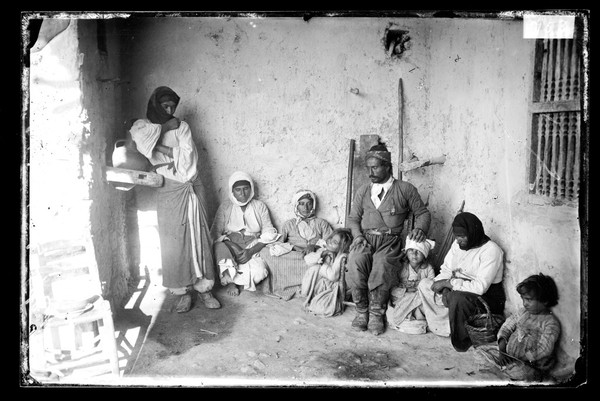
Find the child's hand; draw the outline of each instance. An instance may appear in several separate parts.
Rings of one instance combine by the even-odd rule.
[[[501,352],[499,355],[498,359],[498,363],[500,366],[504,366],[509,364],[511,362],[511,358]]]
[[[315,244],[310,244],[302,251],[302,255],[304,256],[308,254],[316,251],[317,247]]]

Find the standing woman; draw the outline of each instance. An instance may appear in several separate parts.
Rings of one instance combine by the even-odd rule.
[[[198,170],[198,154],[189,125],[173,115],[181,98],[171,89],[164,85],[155,89],[149,100],[146,113],[147,119],[137,119],[130,130],[133,139],[139,151],[146,156],[155,167],[157,172],[164,176],[164,185],[158,189],[157,210],[163,277],[163,286],[169,289],[172,294],[180,297],[175,310],[180,313],[190,311],[192,304],[192,290],[198,291],[205,306],[212,309],[220,308],[220,303],[212,294],[215,276],[214,272],[212,246],[205,207],[205,201],[201,192],[202,184]]]

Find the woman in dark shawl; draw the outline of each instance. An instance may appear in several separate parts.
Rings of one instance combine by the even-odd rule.
[[[452,344],[457,351],[466,351],[472,344],[465,326],[467,319],[474,314],[485,312],[484,307],[478,299],[479,295],[487,302],[493,314],[504,314],[505,295],[502,284],[504,266],[503,253],[500,247],[485,234],[482,223],[478,217],[471,213],[463,212],[455,217],[452,226],[456,241],[452,245],[440,269],[440,273],[433,279],[424,279],[419,283],[418,290],[423,300],[423,306],[429,330],[440,336],[450,336]]]
[[[215,278],[212,247],[200,177],[198,170],[198,154],[189,125],[173,115],[181,98],[172,90],[164,85],[155,89],[148,102],[146,118],[135,121],[130,131],[138,150],[147,157],[154,166],[157,173],[164,176],[164,185],[158,189],[157,206],[158,229],[160,238],[163,284],[173,294],[179,297],[176,311],[180,313],[189,311],[192,307],[194,290],[198,292],[205,306],[209,308],[220,308],[220,302],[211,294]]]

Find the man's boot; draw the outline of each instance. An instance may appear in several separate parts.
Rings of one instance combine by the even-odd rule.
[[[389,299],[389,290],[384,290],[379,288],[369,292],[369,313],[368,330],[375,335],[379,335],[385,331],[386,315],[387,306]]]
[[[368,307],[369,307],[368,293],[368,289],[353,289],[351,290],[353,302],[355,303],[356,311],[356,315],[351,325],[352,328],[359,331],[363,331],[367,330],[367,326],[369,321]]]

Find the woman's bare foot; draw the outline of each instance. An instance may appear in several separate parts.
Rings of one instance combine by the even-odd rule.
[[[231,283],[233,283],[233,281],[228,271],[226,269],[225,273],[224,271],[220,280],[222,286],[225,286]]]
[[[240,292],[238,287],[235,283],[231,282],[227,284],[226,289],[228,295],[233,296],[238,296]]]

